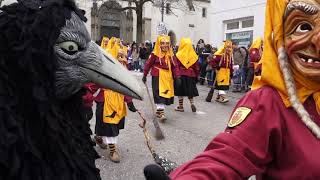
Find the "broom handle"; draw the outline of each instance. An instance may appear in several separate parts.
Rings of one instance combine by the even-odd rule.
[[[156,116],[155,112],[156,113],[154,101],[153,103],[150,92],[148,87],[146,83],[144,83],[147,90],[148,97],[152,107],[153,115],[153,124],[156,129],[161,127],[159,125],[159,124],[155,117]]]
[[[138,110],[137,112],[141,118],[142,119],[142,123],[138,125],[143,129],[143,131],[144,135],[147,146],[152,156],[153,156],[155,152],[153,148],[151,143],[151,139],[150,137],[147,129],[146,126],[147,121],[146,120],[143,116],[141,112]]]
[[[156,110],[155,112],[155,105],[152,100],[148,87],[146,83],[144,83],[145,86],[147,90],[148,97],[152,107],[153,114],[155,114]]]

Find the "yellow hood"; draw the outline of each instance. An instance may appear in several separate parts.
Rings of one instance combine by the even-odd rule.
[[[253,48],[257,49],[260,49],[262,45],[263,41],[261,37],[259,37],[255,39],[252,44],[250,48],[251,49],[255,49]]]
[[[281,69],[280,68],[278,60],[278,49],[284,46],[284,29],[283,18],[287,4],[291,1],[289,0],[268,0],[266,8],[266,19],[264,39],[264,49],[261,61],[262,65],[262,73],[261,78],[256,78],[252,86],[256,89],[261,87],[265,85],[271,86],[277,90],[286,106],[289,107],[291,106],[289,99],[287,90]],[[297,96],[300,102],[304,103],[309,96],[312,95],[316,103],[318,111],[319,113],[320,101],[320,93],[318,92],[320,89],[320,84],[314,82],[309,79],[304,77],[298,72],[292,69],[293,77],[296,84]]]
[[[198,57],[195,51],[192,46],[192,42],[190,38],[182,38],[180,42],[178,51],[176,55],[176,56],[178,59],[187,69],[193,65],[198,59]]]
[[[100,45],[105,51],[107,49],[107,45],[105,45],[105,42],[109,40],[109,38],[105,36],[104,36],[101,42],[101,45]]]
[[[161,51],[160,44],[161,40],[165,39],[166,41],[170,42],[170,36],[162,35],[161,35],[157,37],[157,40],[154,47],[153,54],[157,56],[158,57],[162,58],[166,55],[172,57],[173,57],[174,54],[172,49],[170,46],[169,51],[170,52],[165,53]]]

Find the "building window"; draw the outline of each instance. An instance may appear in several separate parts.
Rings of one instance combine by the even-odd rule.
[[[227,23],[227,30],[239,29],[239,21],[235,22],[233,22]]]
[[[247,28],[255,26],[254,25],[254,20],[253,19],[250,19],[242,21],[242,28]]]
[[[171,5],[172,4],[168,3],[166,5],[166,14],[169,14],[167,15],[171,14]]]
[[[205,18],[207,17],[207,8],[202,8],[202,17]]]

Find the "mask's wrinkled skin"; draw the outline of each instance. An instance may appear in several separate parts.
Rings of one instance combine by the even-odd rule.
[[[291,0],[287,7],[284,19],[285,43],[285,48],[287,53],[289,57],[289,61],[292,67],[299,72],[304,76],[313,80],[320,83],[320,0]]]
[[[162,52],[168,52],[170,47],[170,42],[164,39],[163,38],[160,42],[160,47]]]

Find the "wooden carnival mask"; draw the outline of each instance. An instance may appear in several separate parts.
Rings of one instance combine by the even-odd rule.
[[[288,3],[284,17],[284,32],[285,46],[287,53],[289,57],[289,61],[292,67],[299,72],[305,77],[309,78],[315,81],[320,82],[320,0],[292,0]]]
[[[164,38],[162,39],[161,39],[160,43],[160,47],[162,52],[168,52],[170,47],[170,41],[168,39]]]

